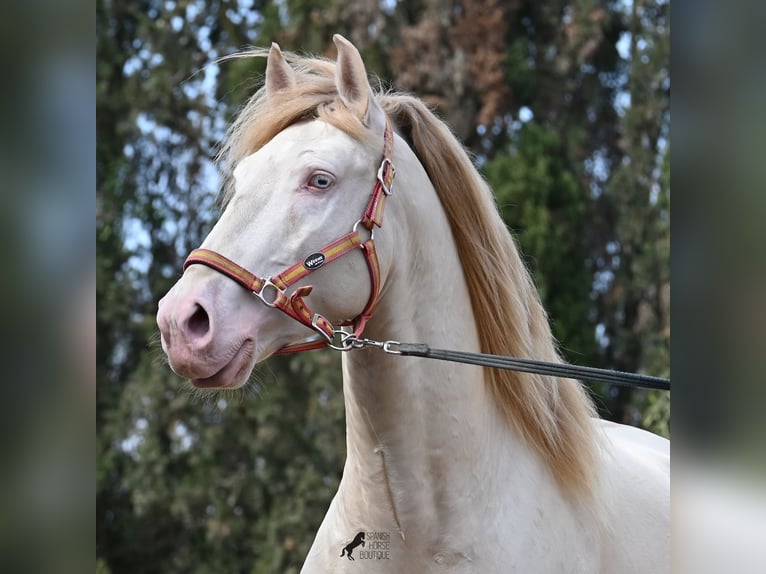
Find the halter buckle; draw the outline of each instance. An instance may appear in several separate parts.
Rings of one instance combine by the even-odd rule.
[[[377,178],[381,185],[383,191],[386,196],[392,195],[393,189],[393,183],[396,171],[392,161],[386,156],[381,162],[377,175]],[[386,168],[390,168],[390,184],[387,183],[386,172]]]
[[[332,332],[332,336],[325,332],[318,324],[319,320],[324,318],[319,314],[315,313],[312,318],[311,325],[314,330],[321,335],[328,341],[328,347],[337,348],[332,346],[336,336],[336,335],[341,334],[341,344],[345,344],[346,338],[342,336],[344,332],[338,329],[334,329]]]
[[[271,277],[267,277],[264,281],[260,291],[251,291],[257,297],[267,306],[271,308],[277,307],[277,304],[284,292],[280,289],[271,281]],[[270,287],[274,289],[274,296],[272,300],[268,300],[265,295],[266,289]]]

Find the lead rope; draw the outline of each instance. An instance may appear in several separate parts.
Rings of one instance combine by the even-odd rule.
[[[609,383],[625,386],[670,391],[670,380],[666,378],[598,368],[548,362],[507,356],[439,349],[433,349],[425,344],[401,343],[397,341],[378,341],[358,338],[352,333],[345,333],[339,345],[330,345],[334,350],[345,351],[364,348],[376,348],[393,355],[410,356],[440,360],[522,372]]]

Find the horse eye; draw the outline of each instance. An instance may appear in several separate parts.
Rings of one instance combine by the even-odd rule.
[[[327,174],[321,173],[317,173],[312,176],[309,181],[310,186],[317,189],[323,190],[329,188],[333,183],[333,178]]]

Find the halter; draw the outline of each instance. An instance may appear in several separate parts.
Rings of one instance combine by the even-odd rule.
[[[351,231],[272,277],[261,278],[220,254],[208,249],[197,249],[191,252],[184,264],[184,271],[192,264],[205,265],[225,275],[252,293],[269,307],[278,309],[295,320],[317,332],[321,338],[312,337],[303,342],[286,346],[278,350],[276,354],[305,351],[333,346],[336,334],[349,335],[339,327],[353,326],[353,335],[359,338],[371,316],[378,298],[380,283],[380,266],[374,242],[374,227],[381,227],[386,198],[391,195],[395,171],[391,158],[393,143],[393,134],[390,124],[386,119],[383,154],[371,196],[361,218],[354,225]],[[304,299],[313,289],[312,285],[298,287],[291,295],[285,294],[288,288],[311,273],[357,248],[361,249],[369,271],[371,282],[371,293],[365,308],[355,319],[343,322],[337,327],[320,314],[312,312]],[[366,240],[361,234],[360,224],[370,234]]]

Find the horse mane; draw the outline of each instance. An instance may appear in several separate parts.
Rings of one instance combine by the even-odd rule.
[[[541,300],[513,239],[500,216],[491,190],[474,165],[463,147],[444,123],[420,100],[409,95],[381,91],[374,96],[402,136],[407,139],[433,184],[448,217],[470,293],[482,352],[561,362]],[[591,421],[595,413],[592,402],[579,382],[569,379],[486,368],[485,378],[501,411],[507,420],[538,452],[562,488],[570,493],[592,495],[597,446]],[[270,104],[264,87],[260,89],[243,108],[229,130],[219,157],[231,168],[264,145],[283,129],[297,122],[312,118],[321,118],[361,141],[376,145],[363,124],[340,103],[334,80],[335,62],[285,53],[286,58],[296,71],[296,85],[280,96],[278,105]],[[222,198],[225,205],[232,193],[230,182],[225,184]],[[265,57],[265,49],[237,55]]]
[[[382,107],[409,141],[435,188],[449,221],[467,282],[483,353],[524,357],[553,362],[561,362],[541,300],[514,240],[500,216],[492,191],[473,164],[465,150],[445,124],[440,120],[417,97],[391,94],[377,98]],[[509,422],[537,449],[562,487],[576,493],[592,493],[596,454],[596,444],[591,418],[596,415],[592,402],[580,383],[572,379],[486,368],[486,379],[499,406]]]

